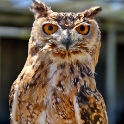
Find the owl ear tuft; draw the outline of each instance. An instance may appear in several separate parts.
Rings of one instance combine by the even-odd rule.
[[[47,17],[49,13],[53,12],[52,11],[51,8],[47,6],[43,3],[38,0],[33,0],[33,2],[31,6],[30,5],[30,10],[34,13],[35,19],[39,18],[40,17]]]
[[[88,10],[84,11],[84,17],[93,18],[95,18],[99,13],[102,9],[100,6],[95,6],[97,7],[92,7]]]

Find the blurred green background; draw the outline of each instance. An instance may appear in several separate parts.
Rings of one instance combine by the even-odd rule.
[[[124,0],[118,1],[120,0],[113,0],[109,1],[105,0],[41,0],[45,3],[50,6],[51,6],[54,11],[80,12],[93,6],[101,6],[103,10],[99,15],[97,19],[96,19],[99,24],[101,31],[102,40],[101,41],[102,45],[98,64],[96,68],[96,73],[97,73],[96,77],[97,87],[103,96],[106,102],[109,119],[109,124],[124,124]],[[26,60],[28,48],[28,40],[30,36],[31,27],[34,20],[33,14],[29,10],[29,6],[33,0],[0,0],[0,124],[9,124],[9,112],[8,99],[10,88],[13,82],[17,77],[23,67]]]

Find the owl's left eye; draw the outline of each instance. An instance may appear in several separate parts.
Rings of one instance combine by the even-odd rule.
[[[89,33],[90,27],[89,25],[78,25],[80,26],[76,27],[76,29],[79,34],[86,35]]]
[[[43,31],[48,35],[55,33],[58,29],[58,26],[54,25],[55,24],[51,24],[47,23],[49,24],[44,24],[43,27]]]

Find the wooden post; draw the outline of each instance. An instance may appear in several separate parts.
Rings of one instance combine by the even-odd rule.
[[[107,41],[107,47],[106,58],[107,56],[106,61],[106,90],[107,106],[107,110],[109,122],[109,124],[115,124],[116,122],[115,110],[116,104],[116,30],[113,24],[108,24]]]

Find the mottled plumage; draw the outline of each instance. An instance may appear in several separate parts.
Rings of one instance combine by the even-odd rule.
[[[39,0],[34,0],[31,6],[31,10],[35,15],[35,19],[31,33],[29,44],[28,57],[23,69],[13,84],[10,93],[10,102],[9,100],[10,108],[10,112],[11,124],[108,124],[106,109],[104,101],[101,94],[99,92],[96,87],[95,76],[94,78],[95,68],[98,60],[100,45],[100,39],[101,37],[99,28],[97,23],[94,19],[97,15],[101,9],[100,7],[93,7],[90,9],[83,12],[77,13],[60,13],[54,12],[48,7],[44,4],[38,1]]]

